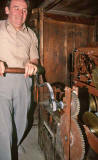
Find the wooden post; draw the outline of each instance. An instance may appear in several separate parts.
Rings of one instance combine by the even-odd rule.
[[[39,9],[39,46],[40,58],[40,62],[43,67],[44,63],[43,60],[44,58],[43,45],[44,45],[43,42],[43,9]],[[43,98],[43,90],[45,89],[41,88],[39,89],[40,99],[41,101]],[[42,77],[40,75],[40,83],[44,82],[42,81]]]

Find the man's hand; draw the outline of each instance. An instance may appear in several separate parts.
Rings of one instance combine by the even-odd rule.
[[[0,76],[4,76],[3,75],[5,71],[5,66],[3,62],[1,60],[0,62]]]
[[[37,71],[37,66],[31,63],[27,63],[25,66],[25,77],[35,75]]]

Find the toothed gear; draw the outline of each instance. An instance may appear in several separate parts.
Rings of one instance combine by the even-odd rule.
[[[78,97],[74,91],[73,90],[71,97],[71,117],[76,118],[79,113],[80,109],[80,102]]]
[[[70,160],[83,160],[85,153],[85,142],[83,137],[82,132],[78,123],[76,122],[78,121],[73,118],[71,118],[71,122],[70,133]],[[64,159],[68,160],[66,159],[68,159],[68,149],[67,151],[68,145],[66,139],[68,131],[68,121],[65,117],[61,119],[63,120],[62,121],[60,127],[61,125],[61,138],[64,150]]]

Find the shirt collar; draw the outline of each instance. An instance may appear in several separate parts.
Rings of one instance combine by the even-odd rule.
[[[8,27],[12,29],[12,30],[17,32],[17,31],[9,21],[10,20],[6,20],[6,27]],[[28,31],[28,30],[25,24],[24,23],[21,29],[21,30],[18,31]]]

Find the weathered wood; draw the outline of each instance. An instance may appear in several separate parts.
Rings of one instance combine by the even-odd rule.
[[[60,144],[61,142],[60,135],[58,135],[57,131],[58,129],[59,117],[54,114],[51,111],[49,106],[48,103],[45,105],[41,105],[40,103],[40,111],[39,128],[39,135],[38,133],[39,140],[39,144],[43,151],[45,155],[45,159],[48,160],[64,160],[63,149],[61,144]],[[56,149],[57,147],[59,151],[57,152],[56,153]]]
[[[66,49],[64,45],[65,37],[65,33],[64,28],[67,27],[63,24],[58,24],[58,29],[55,23],[52,23],[52,24],[45,21],[44,24],[44,64],[46,71],[46,77],[47,81],[49,81],[51,83],[56,81],[60,81],[61,79],[62,83],[64,81],[63,77],[67,76],[66,75],[64,66],[66,66],[66,53],[65,55]],[[61,28],[62,26],[62,34],[59,30],[59,28]]]
[[[40,18],[39,25],[39,31],[40,41],[39,45],[40,43],[39,49],[40,47],[40,61],[43,66],[43,44],[44,46],[43,41],[43,10],[41,8],[39,11],[39,20]]]
[[[5,71],[5,73],[16,73],[20,74],[25,73],[25,69],[23,68],[6,68]]]
[[[80,14],[84,16],[94,16],[98,15],[98,10],[97,12],[96,6],[98,5],[98,1],[96,0],[94,2],[91,0],[87,0],[83,1],[79,0],[61,0],[61,1],[60,3],[55,5],[51,7],[50,8],[48,11],[49,12],[51,12],[51,8],[52,10],[56,10],[57,12],[61,11],[65,12],[65,15],[67,10],[68,12],[73,14],[76,13],[77,15]]]
[[[93,36],[94,37],[94,25],[81,24],[65,22],[63,21],[59,21],[46,17],[45,16],[43,20],[44,24],[43,38],[44,44],[43,52],[44,60],[44,66],[46,71],[45,74],[47,81],[51,82],[49,83],[58,82],[62,82],[66,84],[66,85],[70,83],[70,72],[69,68],[70,64],[69,58],[70,60],[70,54],[73,50],[73,49],[77,48],[81,46],[85,46],[89,44],[89,42],[93,42],[94,44],[94,38],[93,38],[89,36],[89,34]],[[88,32],[92,30],[92,34]]]
[[[94,18],[90,18],[81,16],[82,17],[78,16],[71,16],[73,15],[69,16],[65,14],[66,15],[56,14],[48,13],[44,13],[44,16],[48,18],[48,17],[55,20],[60,21],[65,21],[75,23],[83,24],[94,25],[95,23]]]
[[[43,60],[44,62],[44,56],[43,51],[44,47],[43,38],[43,9],[39,9],[39,21],[40,19],[39,24],[39,43],[40,41],[39,45],[40,44],[39,48],[40,52],[40,62],[43,67],[43,62],[44,64]],[[40,98],[40,100],[43,99],[43,91],[44,93],[43,88],[39,88],[39,93],[38,98]],[[40,83],[44,82],[43,81],[41,76],[40,79]]]
[[[47,5],[49,6],[45,7],[45,9],[43,10],[47,11],[59,4],[62,0],[55,0],[49,4]]]

